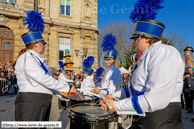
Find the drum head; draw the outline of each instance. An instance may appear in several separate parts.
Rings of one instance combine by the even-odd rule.
[[[87,116],[92,116],[90,117],[95,116],[93,117],[98,116],[106,116],[112,114],[112,113],[106,111],[101,108],[100,105],[90,104],[79,104],[75,105],[71,107],[71,111],[75,112],[76,113],[85,114]]]
[[[77,104],[72,106],[71,106],[69,110],[69,117],[72,118],[82,118],[88,122],[90,123],[91,122],[109,120],[111,118],[115,117],[115,113],[108,112],[103,110],[104,109],[101,109],[100,105],[94,104]]]

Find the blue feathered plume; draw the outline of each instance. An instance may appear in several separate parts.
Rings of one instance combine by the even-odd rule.
[[[101,67],[96,70],[96,74],[94,74],[98,77],[100,77],[104,71],[104,68]]]
[[[62,61],[58,61],[58,62],[60,69],[60,70],[64,71],[64,65]]]
[[[103,51],[108,52],[106,51],[115,50],[114,46],[118,43],[117,42],[115,36],[111,35],[113,34],[111,33],[109,34],[108,34],[104,37],[103,42],[101,46],[103,49]]]
[[[138,1],[135,5],[134,9],[131,13],[130,15],[130,19],[135,23],[136,22],[142,18],[149,19],[155,19],[155,18],[157,14],[159,9],[163,8],[163,6],[161,6],[161,2],[162,3],[165,1],[163,0],[138,0]]]
[[[24,11],[27,15],[27,17],[23,20],[23,24],[26,25],[28,24],[28,27],[29,31],[40,31],[42,34],[44,31],[44,26],[45,28],[44,24],[44,21],[42,17],[41,18],[41,13],[37,12],[33,10],[31,11]]]
[[[88,58],[84,60],[83,65],[84,68],[91,68],[94,62],[94,57],[93,56],[89,56]]]

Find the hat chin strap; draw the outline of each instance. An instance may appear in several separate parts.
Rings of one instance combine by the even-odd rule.
[[[141,38],[142,37],[140,33],[138,40],[138,43],[135,49],[136,53],[139,46]]]
[[[41,45],[39,41],[38,43],[40,46],[42,50],[43,52],[44,50],[44,49]]]

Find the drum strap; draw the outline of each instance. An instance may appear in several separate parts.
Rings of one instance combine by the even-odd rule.
[[[31,57],[35,57],[38,61],[41,67],[45,72],[46,74],[51,75],[50,71],[45,67],[44,63],[42,63],[42,62],[38,57],[31,53],[29,53],[33,56]]]
[[[47,69],[44,65],[40,60],[40,59],[30,52],[31,56],[33,57],[36,62],[37,60],[37,62],[45,72],[46,74],[51,75],[50,72],[50,70],[47,70]],[[23,66],[25,75],[26,77],[26,79],[32,86],[37,87],[33,85],[30,79],[30,78],[27,73],[26,66],[26,58],[27,58],[25,53],[24,62],[24,66]]]

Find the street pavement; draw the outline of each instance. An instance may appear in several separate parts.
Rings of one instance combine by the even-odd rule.
[[[0,121],[14,121],[14,109],[15,95],[9,95],[5,96],[0,96]],[[68,111],[67,110],[59,109],[58,102],[58,98],[55,96],[53,96],[51,112],[50,117],[50,121],[62,121],[62,128],[65,129],[69,129],[69,125],[70,121],[67,115],[68,113]],[[184,129],[194,129],[194,122],[191,122],[191,119],[194,115],[194,113],[189,114],[185,112],[187,111],[183,109],[182,112],[182,118],[184,125]],[[0,124],[0,129],[1,129],[1,125]]]

